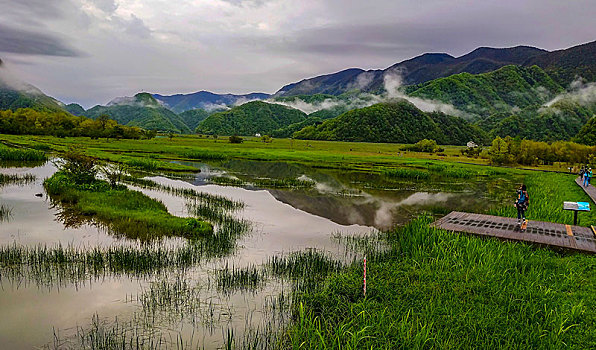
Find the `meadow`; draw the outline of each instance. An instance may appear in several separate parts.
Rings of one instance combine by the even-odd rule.
[[[233,330],[224,336],[227,348],[355,349],[368,348],[396,349],[527,348],[591,348],[596,346],[596,333],[591,326],[596,318],[596,264],[591,256],[524,244],[455,233],[431,227],[434,213],[427,213],[402,226],[368,237],[345,237],[341,239],[354,253],[342,263],[315,249],[272,257],[261,264],[238,268],[227,265],[214,271],[212,286],[221,293],[256,293],[273,280],[290,281],[291,293],[273,306],[290,313],[291,317],[275,328],[253,334],[234,335]],[[485,159],[460,156],[461,147],[445,147],[444,155],[400,151],[401,145],[275,139],[271,144],[250,138],[241,144],[192,136],[143,140],[93,140],[85,138],[28,137],[1,135],[5,143],[61,154],[74,145],[100,160],[120,163],[141,174],[147,173],[197,171],[196,167],[172,162],[188,160],[218,162],[236,159],[303,163],[313,167],[372,174],[396,185],[432,181],[465,183],[503,177],[512,177],[528,186],[530,197],[529,219],[571,224],[574,216],[562,209],[562,201],[592,201],[573,181],[576,176],[552,170],[566,170],[566,165],[541,166],[539,171],[516,168],[487,166]],[[109,275],[141,278],[160,277],[137,297],[145,314],[165,313],[172,317],[206,312],[198,301],[201,288],[180,276],[207,257],[223,257],[231,252],[238,237],[248,230],[251,223],[233,218],[232,213],[243,208],[244,204],[224,197],[160,184],[147,179],[127,175],[120,180],[133,187],[155,190],[185,198],[189,213],[218,227],[217,235],[208,234],[181,247],[170,248],[155,246],[83,249],[75,247],[26,247],[14,245],[0,248],[0,279],[15,280],[27,276],[38,285],[48,286],[58,283],[74,283]],[[168,218],[163,204],[145,201],[140,193],[110,186],[104,181],[84,190],[67,181],[58,173],[46,181],[46,190],[66,208],[76,203],[77,214],[92,215],[121,233],[131,229],[130,237],[141,238],[136,232],[150,231],[136,221],[129,225],[131,219],[151,217],[151,232],[165,232],[188,230],[186,218]],[[161,336],[122,322],[106,325],[94,319],[90,327],[77,329],[80,344],[93,348],[128,347],[159,347]],[[250,183],[268,188],[310,188],[314,184],[298,179],[261,179],[262,183],[241,179],[213,177],[223,185],[244,186]],[[489,214],[516,217],[512,199],[488,210]],[[580,225],[596,225],[596,213],[580,213]],[[367,256],[367,294],[363,294],[362,256]],[[19,183],[33,179],[4,176],[0,182]],[[125,220],[117,215],[124,211],[130,212]],[[172,348],[185,348],[181,338],[180,346],[169,343]]]
[[[363,296],[363,265],[359,260],[340,272],[334,273],[313,289],[295,295],[294,312],[295,322],[288,330],[285,346],[302,349],[357,349],[366,348],[399,349],[556,348],[593,348],[596,343],[596,332],[591,325],[596,318],[596,273],[596,262],[592,256],[494,239],[487,239],[431,228],[432,217],[423,216],[384,235],[390,249],[380,253],[375,250],[361,251],[367,255],[367,295]],[[561,208],[563,200],[591,201],[574,182],[574,176],[554,173],[531,173],[524,178],[531,194],[528,219],[572,224],[572,215]],[[515,208],[511,205],[493,209],[491,214],[515,217]],[[583,226],[596,223],[596,215],[591,212],[581,217]]]

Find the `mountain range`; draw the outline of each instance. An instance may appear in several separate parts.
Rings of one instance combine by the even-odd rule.
[[[176,113],[179,113],[194,109],[203,109],[208,111],[227,108],[227,106],[240,104],[255,100],[263,100],[269,98],[270,94],[260,93],[253,93],[241,95],[227,94],[217,94],[206,91],[200,91],[195,93],[185,94],[179,94],[166,96],[158,94],[153,94],[153,96],[156,100],[160,101],[167,107]]]
[[[41,111],[65,110],[74,115],[84,115],[94,119],[104,114],[122,124],[166,132],[189,133],[195,130],[199,133],[252,135],[256,133],[271,134],[277,137],[298,137],[334,139],[347,134],[330,130],[341,130],[345,127],[371,127],[368,123],[380,121],[368,117],[372,111],[382,112],[396,123],[406,123],[399,113],[426,119],[431,118],[455,127],[452,120],[431,113],[436,110],[464,118],[466,124],[457,125],[457,130],[482,130],[487,136],[506,135],[545,140],[569,139],[575,136],[596,112],[596,102],[593,97],[596,85],[588,83],[596,81],[596,41],[565,49],[551,52],[528,46],[518,46],[510,48],[478,48],[463,56],[456,57],[443,53],[427,53],[380,70],[347,69],[336,73],[318,76],[284,86],[273,95],[262,93],[252,93],[243,95],[219,94],[204,91],[188,94],[167,95],[140,93],[132,97],[116,98],[104,106],[96,106],[87,110],[76,104],[66,105],[44,94],[32,85],[20,82],[6,73],[0,61],[0,109],[15,109],[28,107]],[[437,141],[462,142],[459,138],[446,138],[446,128],[441,128],[443,135],[434,137]],[[405,105],[394,102],[397,98],[406,99],[419,110],[415,113]],[[572,98],[581,90],[584,98]],[[396,132],[396,125],[389,125],[390,129]],[[371,130],[383,131],[374,126]],[[426,126],[433,130],[429,121]]]

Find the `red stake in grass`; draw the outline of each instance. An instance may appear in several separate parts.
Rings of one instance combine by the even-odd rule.
[[[364,256],[364,277],[363,281],[364,281],[363,287],[364,297],[366,297],[366,256]]]

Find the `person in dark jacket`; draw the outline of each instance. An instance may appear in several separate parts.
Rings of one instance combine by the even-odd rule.
[[[523,183],[517,191],[517,198],[515,204],[517,209],[518,219],[518,225],[522,225],[526,220],[525,213],[528,208],[529,204],[529,197],[525,183],[524,185]]]

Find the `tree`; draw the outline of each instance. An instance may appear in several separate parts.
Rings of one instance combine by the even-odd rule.
[[[493,141],[491,146],[489,150],[490,161],[495,164],[501,164],[508,163],[508,159],[509,149],[508,145],[506,141],[500,137],[496,137]]]
[[[243,142],[243,138],[239,136],[235,135],[229,137],[229,142],[231,143],[238,144]]]

